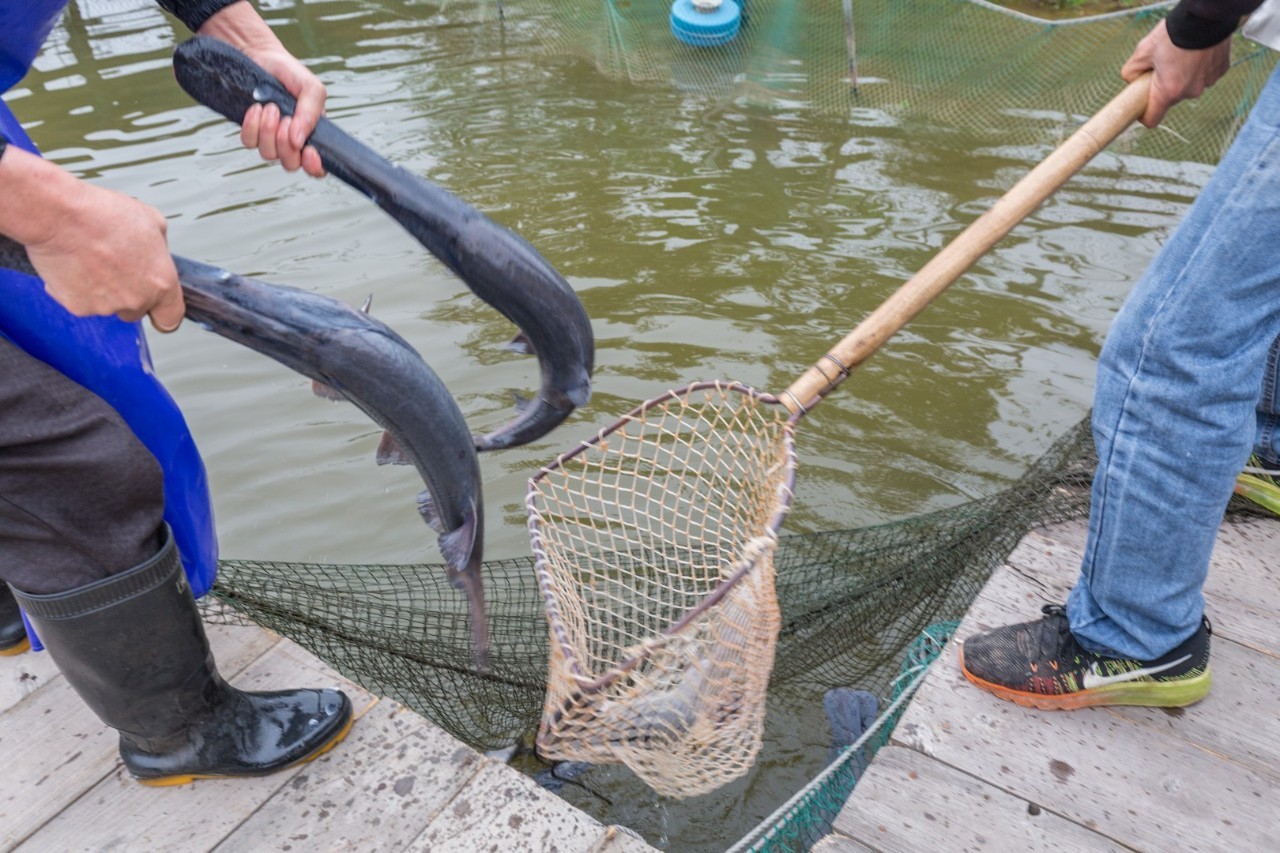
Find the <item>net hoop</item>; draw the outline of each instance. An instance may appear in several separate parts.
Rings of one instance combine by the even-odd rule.
[[[667,796],[689,796],[714,789],[749,770],[760,744],[766,695],[780,623],[772,566],[780,529],[793,497],[796,461],[794,433],[797,420],[775,397],[735,381],[697,382],[650,399],[555,460],[530,479],[527,504],[535,571],[547,616],[550,641],[548,690],[537,743],[544,758],[627,764],[654,789]]]
[[[701,605],[674,622],[656,638],[637,656],[620,661],[616,669],[596,678],[585,672],[564,630],[553,582],[548,569],[547,550],[537,503],[539,483],[563,468],[566,463],[600,445],[611,435],[657,407],[699,391],[710,389],[740,393],[763,405],[783,406],[778,397],[739,382],[714,380],[694,382],[682,388],[670,390],[639,405],[589,439],[560,455],[530,478],[526,505],[536,574],[553,634],[583,691],[589,693],[603,690],[635,666],[688,624],[696,615],[718,603],[751,569],[758,559],[758,554],[752,554],[739,561],[728,577],[707,594]],[[790,508],[794,490],[796,464],[795,441],[795,426],[804,412],[787,417],[783,435],[789,461],[787,474],[778,488],[777,510],[760,534],[775,541]]]

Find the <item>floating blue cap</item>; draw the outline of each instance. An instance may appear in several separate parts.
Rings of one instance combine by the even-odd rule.
[[[673,35],[681,42],[698,47],[722,45],[732,40],[739,32],[742,18],[741,5],[735,0],[725,0],[717,6],[713,6],[706,0],[699,0],[704,9],[699,9],[693,0],[674,0],[670,15],[670,24]]]

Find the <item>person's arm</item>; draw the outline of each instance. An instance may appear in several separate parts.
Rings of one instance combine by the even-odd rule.
[[[304,147],[323,111],[327,92],[320,80],[286,49],[248,0],[159,0],[160,4],[174,14],[196,33],[220,39],[239,49],[278,79],[297,100],[295,116],[282,118],[274,105],[251,107],[242,123],[241,138],[246,147],[257,148],[264,160],[278,160],[289,172],[300,168],[316,178],[325,174],[318,154],[313,148]]]
[[[1225,73],[1230,63],[1230,38],[1243,16],[1253,12],[1263,0],[1181,0],[1159,24],[1140,42],[1121,70],[1121,76],[1129,83],[1147,71],[1154,71],[1147,109],[1140,120],[1147,128],[1158,125],[1170,107],[1183,100],[1197,97]]]
[[[131,322],[149,315],[156,330],[167,332],[178,328],[184,313],[182,294],[166,240],[166,220],[156,209],[128,196],[81,181],[61,168],[13,145],[0,151],[0,233],[24,245],[49,294],[75,316],[114,315]]]

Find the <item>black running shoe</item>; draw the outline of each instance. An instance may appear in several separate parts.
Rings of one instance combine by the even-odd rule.
[[[1003,627],[967,638],[960,649],[960,662],[963,673],[971,682],[1003,699],[1044,710],[1065,710],[1104,705],[1136,705],[1162,707],[1178,707],[1192,704],[1205,696],[1210,689],[1209,656],[1210,623],[1204,618],[1197,632],[1169,653],[1154,661],[1110,658],[1087,651],[1076,640],[1069,627],[1064,606],[1045,605],[1041,620]]]

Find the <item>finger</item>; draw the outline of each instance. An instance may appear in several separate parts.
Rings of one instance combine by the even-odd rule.
[[[320,156],[317,150],[312,146],[308,145],[302,152],[301,164],[304,171],[309,175],[316,178],[323,177],[326,173]]]
[[[263,108],[257,147],[263,159],[273,161],[278,159],[278,153],[276,141],[281,118],[279,108],[274,104],[267,104]]]
[[[151,309],[148,313],[153,328],[160,333],[167,334],[174,332],[180,327],[185,314],[185,304],[180,287],[176,286],[176,277],[175,286],[165,294]]]
[[[1126,83],[1132,83],[1145,72],[1152,69],[1150,63],[1136,58],[1132,56],[1121,68],[1120,75]]]
[[[1160,123],[1170,107],[1175,102],[1166,97],[1157,86],[1153,85],[1149,95],[1146,109],[1139,120],[1142,125],[1150,129],[1155,127]]]
[[[254,103],[246,112],[242,120],[240,137],[244,148],[257,148],[263,109],[262,105]]]
[[[301,150],[314,131],[316,125],[323,114],[327,93],[323,84],[309,72],[304,71],[299,82],[299,88],[294,90],[297,101],[290,141],[296,149]]]
[[[1142,125],[1151,130],[1160,124],[1168,110],[1166,106],[1149,105],[1147,110],[1139,120]]]
[[[301,166],[301,151],[291,145],[289,130],[293,120],[289,117],[284,117],[281,121],[276,137],[276,147],[281,164],[286,171],[293,172]]]

